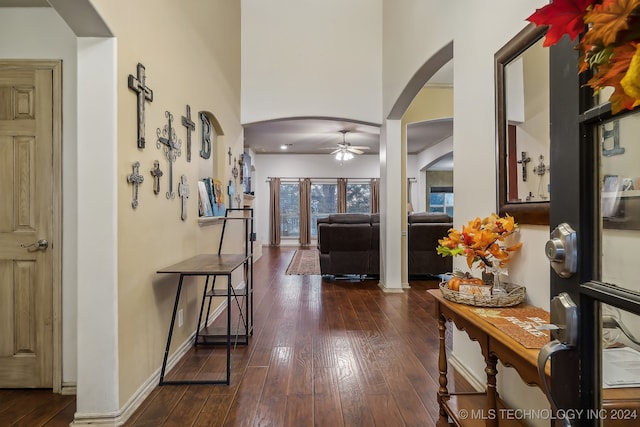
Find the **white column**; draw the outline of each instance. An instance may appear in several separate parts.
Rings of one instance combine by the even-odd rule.
[[[115,38],[78,38],[78,136],[77,157],[78,175],[77,186],[78,204],[77,315],[78,366],[77,371],[77,407],[73,425],[87,425],[91,424],[114,425],[119,412],[118,335],[117,200],[117,72],[117,47]]]
[[[402,204],[402,179],[401,120],[386,120],[381,128],[380,151],[380,210],[381,232],[380,241],[381,257],[380,287],[387,292],[402,292],[402,270],[401,265],[402,259],[401,216],[404,211]]]

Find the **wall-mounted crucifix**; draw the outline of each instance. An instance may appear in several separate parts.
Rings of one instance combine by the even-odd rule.
[[[231,147],[229,147],[228,150],[228,160],[230,166],[232,163],[232,154]]]
[[[202,144],[200,154],[201,158],[207,159],[211,156],[211,136],[212,126],[210,121],[208,117],[205,112],[199,112],[200,117],[202,126]]]
[[[187,209],[186,205],[187,199],[190,195],[189,186],[187,183],[187,177],[183,174],[180,179],[180,183],[178,187],[178,191],[179,195],[182,199],[181,220],[185,221],[187,217]]]
[[[127,176],[127,182],[133,185],[133,191],[132,208],[135,209],[138,207],[138,198],[139,186],[144,180],[144,178],[139,172],[140,163],[137,160],[132,166],[133,172]]]
[[[177,140],[175,130],[172,125],[173,119],[173,115],[167,110],[165,114],[169,122],[162,129],[158,128],[156,132],[158,139],[156,143],[157,148],[159,149],[163,147],[165,155],[169,163],[169,190],[166,194],[167,199],[171,199],[175,198],[175,194],[173,190],[173,170],[172,166],[177,157],[181,156],[181,140]]]
[[[164,175],[160,168],[158,160],[154,160],[154,168],[150,171],[152,176],[153,176],[154,181],[153,190],[156,195],[160,193],[160,177]]]
[[[527,180],[527,166],[526,168],[527,163],[531,161],[531,158],[528,156],[526,151],[522,151],[524,152],[521,152],[521,159],[516,162],[522,165],[522,178],[525,183]]]
[[[186,150],[187,150],[186,154],[187,162],[191,162],[191,132],[195,130],[195,124],[191,118],[191,110],[190,105],[186,104],[186,116],[182,116],[182,125],[187,128]]]
[[[128,77],[128,87],[132,90],[137,93],[137,144],[138,148],[145,148],[145,101],[152,102],[153,100],[153,92],[146,84],[145,66],[138,62],[137,67],[137,78],[130,74]]]

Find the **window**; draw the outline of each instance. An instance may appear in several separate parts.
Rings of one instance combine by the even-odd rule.
[[[347,183],[347,213],[362,213],[367,214],[371,212],[371,187],[370,183]]]
[[[280,182],[280,222],[281,238],[286,239],[300,238],[300,198],[298,182]],[[317,219],[326,217],[337,212],[337,184],[336,180],[311,182],[311,210],[310,225],[312,238],[317,238]],[[355,182],[347,184],[347,213],[371,213],[371,186],[369,181]]]
[[[281,238],[299,238],[300,233],[299,226],[299,203],[300,199],[299,194],[299,185],[297,182],[293,183],[280,183],[280,222]]]
[[[453,204],[454,200],[453,187],[430,187],[429,202],[429,212],[435,212],[446,213],[452,217],[453,217]]]
[[[320,218],[329,216],[329,215],[337,212],[337,183],[312,183],[311,188],[311,237],[317,237],[317,219]]]

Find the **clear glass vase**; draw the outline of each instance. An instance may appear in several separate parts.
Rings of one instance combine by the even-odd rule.
[[[483,280],[488,284],[492,284],[492,295],[507,295],[508,293],[501,278],[501,274],[506,274],[504,270],[498,267],[487,267],[486,271],[483,274]]]

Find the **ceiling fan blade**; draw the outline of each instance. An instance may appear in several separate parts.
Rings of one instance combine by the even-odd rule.
[[[353,147],[349,147],[348,146],[347,151],[357,154],[363,154],[364,152],[360,150]]]
[[[348,146],[351,148],[362,150],[368,150],[371,148],[367,146]]]
[[[339,149],[336,149],[330,153],[328,154],[335,154],[343,150]]]

